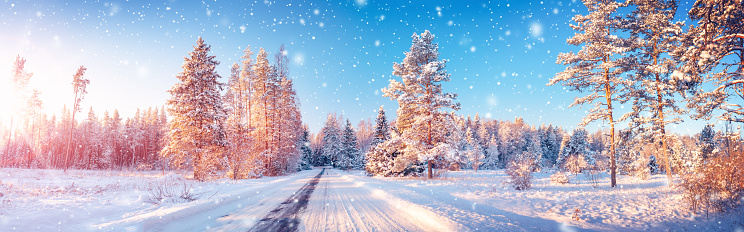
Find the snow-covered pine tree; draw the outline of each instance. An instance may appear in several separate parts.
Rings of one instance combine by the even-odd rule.
[[[322,139],[323,144],[322,151],[322,160],[326,160],[328,163],[322,165],[332,164],[334,167],[338,167],[340,164],[340,156],[342,149],[341,138],[341,134],[336,114],[330,114],[329,112],[327,119],[323,128],[322,129],[323,136]]]
[[[519,117],[516,117],[513,123],[506,121],[500,123],[499,135],[502,139],[500,146],[500,152],[499,150],[500,157],[499,161],[502,168],[505,168],[510,161],[517,155],[525,151],[526,145],[526,140],[523,139],[523,134],[529,131],[529,127],[525,124],[523,119]]]
[[[479,144],[485,153],[486,146],[487,148],[489,141],[489,140],[491,136],[488,129],[485,124],[486,120],[483,124],[479,119],[478,113],[477,115],[476,113],[477,130],[473,132],[478,136],[475,136],[479,139],[477,140]]]
[[[309,170],[312,168],[313,162],[313,154],[312,150],[310,146],[310,134],[309,129],[307,124],[303,124],[302,129],[302,133],[299,142],[301,154],[302,155],[301,162],[301,168],[304,170]]]
[[[537,136],[539,136],[542,153],[542,159],[540,163],[541,168],[550,168],[554,165],[556,157],[553,157],[551,153],[556,140],[554,133],[553,135],[552,125],[546,127],[544,124],[537,128]]]
[[[268,94],[271,85],[273,85],[270,78],[271,68],[267,57],[268,55],[264,48],[260,48],[259,52],[256,57],[255,64],[252,65],[252,75],[248,75],[253,86],[251,94],[249,107],[251,111],[250,116],[250,124],[254,129],[250,135],[253,139],[253,150],[260,158],[265,170],[264,175],[268,175],[269,162],[270,134],[270,124],[268,108],[269,99]]]
[[[524,151],[516,155],[520,156],[520,159],[524,161],[530,161],[532,168],[529,170],[539,170],[541,166],[541,162],[543,159],[543,153],[539,135],[538,136],[537,131],[528,131],[523,134],[523,138],[525,145]]]
[[[395,158],[400,155],[400,151],[404,149],[405,145],[401,137],[396,136],[379,144],[378,144],[372,148],[366,155],[365,171],[370,175],[389,176],[396,174],[395,167]]]
[[[704,82],[712,84],[715,89],[702,90],[698,88],[688,102],[688,107],[696,113],[690,116],[694,119],[710,119],[713,114],[721,114],[716,117],[724,121],[744,122],[744,93],[744,37],[744,27],[741,22],[744,17],[744,4],[739,0],[697,0],[688,14],[693,22],[684,37],[683,46],[679,46],[675,53],[681,60],[682,64],[678,71],[674,72],[673,77],[682,82],[693,83],[693,86],[701,87]]]
[[[298,144],[302,130],[302,125],[301,116],[299,108],[299,101],[296,96],[296,93],[293,87],[293,82],[289,75],[287,51],[285,45],[281,45],[279,50],[275,56],[275,64],[277,79],[274,113],[275,120],[275,142],[277,146],[275,170],[276,174],[284,174],[297,171],[301,163],[301,153]]]
[[[679,40],[683,24],[679,22],[672,22],[677,8],[677,1],[671,0],[633,0],[628,2],[631,6],[635,6],[634,10],[626,16],[624,27],[631,33],[630,42],[634,56],[630,56],[635,60],[629,64],[630,69],[634,70],[635,75],[631,76],[636,86],[631,90],[634,106],[630,116],[633,127],[638,128],[647,124],[651,125],[646,132],[653,134],[654,140],[659,141],[661,146],[659,158],[666,170],[669,184],[672,184],[672,171],[670,167],[669,150],[666,129],[666,125],[679,123],[683,120],[678,116],[686,113],[678,106],[676,95],[683,92],[686,85],[681,84],[671,76],[673,70],[678,63],[668,55],[681,44]]]
[[[116,157],[117,157],[116,152],[118,151],[116,147],[116,135],[120,133],[118,133],[118,128],[120,123],[120,119],[118,119],[118,113],[116,113],[117,120],[110,116],[108,111],[105,111],[102,120],[102,128],[103,140],[102,157],[103,167],[108,168],[115,167]],[[161,142],[168,142],[165,140]]]
[[[85,138],[85,147],[83,156],[86,169],[100,169],[100,159],[102,139],[103,139],[100,134],[100,126],[99,121],[94,112],[92,107],[90,107],[87,119],[84,121],[83,126],[84,134],[86,134]]]
[[[43,106],[40,97],[41,92],[37,89],[33,89],[31,95],[28,100],[26,104],[27,110],[27,119],[31,121],[30,129],[28,127],[28,132],[32,149],[32,153],[37,155],[41,152],[40,147],[41,140],[38,137],[40,136],[37,131],[40,126],[41,125],[37,125],[42,121],[40,117],[42,113]]]
[[[131,168],[137,168],[137,162],[142,159],[138,152],[143,144],[142,143],[143,134],[144,132],[141,127],[141,123],[140,112],[139,108],[138,108],[133,118],[129,118],[125,121],[124,130],[126,142],[126,148],[125,152],[127,155],[127,165]]]
[[[574,172],[579,172],[588,165],[593,165],[594,163],[592,155],[589,149],[587,140],[588,134],[586,130],[582,128],[574,129],[571,136],[566,135],[564,138],[562,148],[555,165],[562,170],[570,170]]]
[[[252,129],[248,123],[250,115],[248,115],[247,106],[249,95],[247,81],[241,75],[243,72],[237,63],[232,65],[231,70],[231,75],[228,80],[227,86],[227,90],[224,97],[225,110],[227,113],[227,118],[224,125],[226,130],[228,143],[226,152],[227,158],[227,164],[229,169],[227,174],[228,178],[237,179],[254,178],[260,176],[264,173],[264,167],[260,159],[255,152],[251,151],[253,141],[251,135]],[[250,63],[252,53],[249,49],[243,57],[249,60],[242,63]]]
[[[626,117],[622,117],[618,121],[614,116],[613,103],[622,103],[628,100],[624,98],[629,82],[620,75],[626,72],[625,65],[629,57],[620,56],[628,51],[627,40],[619,37],[614,33],[621,27],[619,18],[613,15],[621,4],[613,0],[582,0],[590,13],[586,15],[577,15],[573,18],[578,24],[570,26],[578,32],[571,38],[567,39],[567,43],[583,47],[579,52],[559,53],[557,63],[568,66],[565,71],[558,73],[547,85],[552,85],[560,83],[572,90],[590,93],[585,96],[577,98],[569,107],[587,104],[595,105],[588,113],[580,124],[582,127],[595,120],[604,120],[610,123],[610,137],[611,187],[616,187],[615,140],[615,124]]]
[[[484,155],[483,150],[475,135],[475,134],[471,128],[467,128],[465,133],[466,137],[465,153],[468,160],[469,165],[476,173],[479,167],[483,164],[485,156]]]
[[[366,119],[362,119],[357,125],[356,136],[358,140],[358,148],[361,154],[365,154],[370,150],[373,139],[374,139],[375,129],[371,117]]]
[[[670,139],[672,152],[671,159],[672,167],[681,175],[693,173],[697,173],[702,163],[702,158],[699,152],[692,149],[685,144],[685,140],[693,141],[692,137],[686,135],[684,136],[672,135]],[[689,143],[689,145],[693,145],[695,143]]]
[[[392,157],[386,152],[383,143],[390,139],[391,136],[389,127],[383,106],[380,106],[375,122],[374,132],[369,151],[365,155],[365,171],[371,175],[389,175],[388,171],[392,166]]]
[[[466,133],[468,128],[467,125],[472,123],[471,119],[469,124],[468,120],[462,117],[463,116],[452,115],[453,120],[449,120],[451,126],[445,126],[444,122],[439,126],[449,129],[447,132],[441,132],[447,134],[446,140],[453,150],[442,157],[438,158],[435,163],[435,166],[442,168],[447,168],[450,170],[458,170],[472,166],[471,165],[471,161],[469,157],[469,152],[471,147],[468,146],[467,134]]]
[[[281,92],[279,101],[280,103],[280,122],[282,125],[280,128],[280,144],[285,157],[283,167],[284,173],[294,172],[298,170],[301,163],[302,155],[299,144],[302,134],[302,122],[300,108],[300,101],[297,97],[293,85],[293,81],[289,77],[284,76],[281,81]]]
[[[492,135],[489,140],[489,141],[485,150],[485,155],[482,166],[486,169],[494,169],[498,168],[499,162],[499,156],[498,141],[497,136],[493,135]]]
[[[247,46],[242,57],[240,72],[240,81],[243,89],[245,93],[243,105],[244,105],[246,112],[247,119],[248,128],[254,128],[253,122],[251,118],[254,112],[253,109],[253,104],[252,97],[254,97],[254,81],[256,80],[256,76],[254,73],[254,62],[253,58],[254,52],[252,51],[250,46]]]
[[[405,152],[416,154],[419,160],[427,162],[428,172],[428,178],[432,178],[433,161],[438,158],[450,152],[451,147],[444,138],[445,134],[435,134],[438,126],[434,122],[448,120],[446,113],[441,111],[444,107],[455,110],[460,108],[459,103],[454,103],[457,94],[443,93],[441,83],[449,80],[450,76],[445,69],[447,60],[439,60],[438,44],[433,42],[434,35],[427,30],[420,35],[414,33],[412,37],[413,43],[402,63],[394,63],[393,75],[402,77],[402,83],[391,79],[388,87],[382,89],[384,96],[398,101],[399,107],[396,126],[405,140],[406,146]]]
[[[704,160],[711,156],[716,146],[715,136],[715,132],[712,125],[706,124],[705,126],[698,136],[697,146],[700,153],[702,159]]]
[[[629,174],[634,170],[632,165],[637,156],[634,149],[635,141],[634,135],[632,130],[627,129],[623,129],[618,131],[617,136],[617,141],[616,147],[617,151],[616,155],[617,157],[617,161],[618,173],[623,174]]]
[[[349,120],[347,119],[343,132],[341,142],[341,147],[340,158],[338,166],[341,169],[359,169],[363,167],[362,162],[359,151],[357,147],[357,140],[354,129]]]
[[[168,91],[172,96],[167,102],[169,113],[173,119],[169,122],[168,145],[161,151],[161,155],[171,160],[172,164],[178,168],[188,167],[193,168],[194,178],[198,180],[203,180],[207,179],[221,169],[221,162],[223,154],[223,148],[226,144],[223,123],[226,117],[220,92],[223,84],[217,81],[220,76],[214,71],[219,62],[214,60],[215,56],[208,55],[212,47],[204,43],[203,39],[199,37],[193,51],[189,53],[189,56],[184,58],[183,71],[176,76],[179,81]]]
[[[473,121],[471,126],[467,128],[472,128],[473,136],[473,140],[474,138],[475,142],[479,143],[480,147],[483,147],[483,144],[480,133],[479,133],[482,127],[483,128],[480,117],[478,113],[476,113],[476,114]]]
[[[378,111],[378,115],[376,119],[375,130],[372,142],[372,147],[374,147],[381,143],[390,139],[390,131],[389,127],[383,106],[380,106],[379,110]]]

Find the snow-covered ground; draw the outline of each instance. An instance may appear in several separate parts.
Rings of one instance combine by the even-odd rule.
[[[504,182],[508,179],[502,170],[448,172],[440,179],[430,181],[419,178],[389,178],[367,177],[361,172],[318,168],[288,176],[264,178],[255,180],[197,182],[174,173],[114,171],[50,170],[0,169],[0,231],[215,231],[258,230],[267,226],[292,226],[301,231],[538,231],[578,231],[587,230],[610,231],[744,231],[744,209],[730,213],[707,216],[691,214],[675,190],[667,188],[666,176],[652,176],[647,180],[619,176],[619,188],[609,189],[609,177],[604,175],[595,189],[584,175],[571,176],[572,183],[563,185],[550,183],[549,173],[535,173],[532,189],[525,191],[514,190]],[[173,193],[169,198],[155,199],[151,196],[158,190]]]

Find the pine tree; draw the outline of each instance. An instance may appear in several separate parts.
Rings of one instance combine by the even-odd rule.
[[[194,178],[198,180],[204,180],[222,168],[220,164],[223,152],[223,148],[226,144],[223,123],[226,117],[220,93],[223,84],[217,81],[220,76],[214,71],[219,62],[214,60],[215,56],[208,55],[212,47],[206,44],[200,36],[193,52],[189,52],[189,57],[184,57],[183,71],[176,75],[179,81],[169,91],[171,97],[167,102],[169,114],[173,117],[169,123],[168,144],[160,153],[165,157],[169,158],[176,167],[193,167]]]
[[[560,142],[555,134],[555,130],[552,125],[546,127],[544,126],[540,127],[539,134],[541,141],[542,154],[543,154],[542,168],[550,168],[554,166],[558,157],[558,153],[560,152]]]
[[[250,133],[252,129],[248,123],[249,119],[247,112],[247,106],[249,93],[247,87],[246,79],[243,79],[240,74],[241,70],[239,64],[234,64],[231,68],[231,75],[227,83],[228,87],[224,97],[225,109],[228,116],[225,122],[225,128],[227,135],[228,144],[227,149],[228,165],[230,169],[228,173],[228,177],[235,179],[255,178],[263,174],[263,165],[260,164],[260,159],[251,150],[252,139]],[[247,50],[246,58],[250,60],[250,50]]]
[[[569,107],[580,105],[589,104],[595,105],[588,113],[580,124],[582,127],[595,120],[604,120],[610,122],[610,135],[611,187],[616,187],[615,140],[615,125],[619,120],[615,119],[612,102],[624,102],[628,100],[623,97],[628,91],[628,81],[622,78],[621,74],[626,73],[625,66],[629,57],[619,56],[628,51],[627,41],[613,34],[621,27],[619,18],[613,16],[620,4],[612,0],[582,0],[589,11],[589,15],[576,15],[574,19],[579,25],[571,25],[572,29],[581,32],[566,40],[569,44],[583,46],[581,50],[575,53],[571,52],[559,54],[557,63],[568,65],[565,71],[558,73],[547,85],[552,85],[560,83],[572,90],[591,93],[583,97],[577,98]]]
[[[618,172],[622,174],[629,174],[632,170],[632,165],[634,160],[636,159],[636,155],[634,150],[635,140],[633,130],[626,129],[624,130],[619,130],[618,135],[616,147],[617,151],[617,160]]]
[[[389,127],[383,106],[378,109],[378,114],[376,118],[373,136],[369,151],[365,155],[364,163],[366,172],[371,175],[381,175],[385,176],[389,175],[389,168],[392,167],[392,156],[386,151],[384,143],[391,138]]]
[[[676,60],[668,56],[679,44],[679,40],[682,29],[682,23],[676,23],[672,21],[677,9],[677,1],[669,0],[633,0],[628,3],[637,7],[628,15],[626,24],[631,36],[630,42],[633,49],[635,61],[630,66],[636,74],[632,78],[637,86],[633,87],[632,95],[636,99],[630,117],[634,127],[640,127],[647,123],[651,125],[649,132],[661,143],[661,160],[665,165],[669,184],[673,184],[669,162],[669,147],[667,141],[666,126],[670,124],[678,124],[683,120],[678,116],[686,113],[677,104],[676,95],[684,91],[685,85],[681,84],[670,75],[677,64]]]
[[[524,139],[527,144],[523,153],[522,152],[523,159],[532,161],[532,170],[534,171],[539,170],[541,166],[541,162],[543,159],[543,152],[540,138],[536,130],[532,130],[525,134]]]
[[[432,42],[434,37],[428,30],[420,35],[414,33],[412,37],[413,43],[402,63],[394,63],[393,75],[402,77],[402,83],[391,79],[388,87],[382,89],[384,96],[398,101],[399,107],[396,126],[405,140],[406,146],[405,152],[411,153],[421,161],[427,162],[428,178],[432,178],[433,161],[449,153],[452,148],[445,140],[445,134],[437,134],[435,130],[443,128],[434,123],[450,119],[440,110],[446,107],[457,111],[460,107],[459,103],[453,103],[457,95],[442,92],[441,82],[449,81],[450,76],[445,69],[447,60],[439,60],[438,44]]]
[[[375,130],[374,126],[370,117],[366,119],[362,119],[357,125],[356,136],[358,140],[358,147],[360,154],[364,154],[369,151],[374,138]]]
[[[744,17],[744,4],[739,0],[697,0],[688,14],[693,22],[684,37],[683,46],[679,46],[675,53],[682,63],[681,67],[672,75],[679,81],[689,83],[694,87],[693,94],[689,99],[687,107],[695,112],[691,117],[695,119],[709,119],[716,113],[718,118],[724,121],[744,122],[744,105],[742,101],[744,97],[744,48],[744,27],[741,22]],[[712,84],[715,89],[704,90],[699,88],[706,82]]]
[[[390,132],[389,127],[383,106],[380,106],[376,120],[375,130],[373,139],[371,145],[373,147],[377,146],[377,145],[390,139]]]
[[[478,137],[476,137],[471,128],[467,128],[465,133],[466,135],[466,139],[467,143],[465,151],[469,161],[470,165],[475,172],[477,172],[479,167],[481,166],[484,160],[484,155],[482,147],[478,141]]]
[[[484,160],[482,166],[486,168],[487,169],[494,169],[498,168],[499,162],[499,157],[498,140],[495,135],[490,137],[490,139],[485,150],[485,155]]]
[[[323,136],[322,139],[323,144],[322,151],[322,159],[327,161],[335,167],[338,167],[340,164],[340,157],[342,149],[340,129],[339,130],[338,120],[335,114],[329,114],[325,123],[325,125],[322,129]],[[322,165],[329,164],[327,163]]]
[[[360,153],[357,147],[357,140],[354,129],[349,120],[347,119],[345,127],[342,135],[341,146],[342,144],[340,155],[339,167],[342,169],[360,169],[362,166],[362,157],[360,157]]]
[[[260,155],[266,174],[264,175],[273,176],[280,174],[277,169],[278,159],[278,125],[277,118],[277,93],[279,88],[277,69],[269,63],[267,52],[262,47],[256,57],[256,62],[253,66],[253,78],[251,82],[253,86],[253,91],[250,99],[251,123],[255,129],[251,137],[254,139],[254,149]]]
[[[709,123],[703,129],[699,135],[697,145],[702,159],[705,160],[711,156],[716,146],[715,135],[713,128]]]
[[[100,159],[101,150],[102,138],[100,134],[100,128],[99,121],[94,112],[92,107],[90,107],[87,119],[85,121],[83,126],[85,143],[85,147],[83,156],[86,169],[100,169]]]
[[[70,154],[71,142],[73,135],[73,131],[75,127],[75,113],[80,111],[80,103],[84,97],[85,94],[87,93],[86,88],[89,83],[89,80],[83,77],[87,68],[80,66],[77,71],[73,78],[72,84],[74,89],[74,102],[72,112],[72,118],[70,122],[70,128],[65,158],[63,169],[66,171],[68,167],[68,161]]]
[[[310,133],[307,124],[304,124],[302,128],[302,134],[299,141],[300,145],[300,149],[302,156],[302,161],[301,166],[303,170],[310,170],[312,165],[313,165],[313,153],[311,148],[310,139]]]
[[[275,57],[276,80],[275,101],[274,114],[276,127],[275,134],[277,148],[277,169],[276,173],[283,174],[296,171],[300,169],[301,161],[302,158],[299,144],[302,128],[302,122],[299,108],[300,106],[293,86],[293,82],[289,75],[287,51],[285,45],[281,45]]]
[[[585,165],[592,165],[594,162],[591,152],[588,148],[588,141],[587,143],[588,134],[586,130],[582,128],[574,129],[572,136],[565,135],[560,153],[555,165],[564,170],[571,170],[574,172],[578,172],[587,166]]]
[[[39,154],[40,152],[41,141],[38,137],[40,136],[40,131],[38,132],[36,131],[41,129],[41,125],[38,125],[41,120],[40,116],[42,115],[43,104],[39,97],[41,93],[38,89],[33,89],[31,95],[28,100],[26,104],[27,110],[27,119],[31,121],[31,126],[30,126],[28,134],[30,134],[30,143],[34,154]]]
[[[490,137],[490,135],[485,123],[481,123],[480,119],[478,114],[476,114],[476,129],[474,132],[478,142],[481,148],[485,149],[488,145]]]

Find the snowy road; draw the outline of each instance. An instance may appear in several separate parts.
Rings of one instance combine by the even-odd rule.
[[[552,231],[560,226],[554,221],[522,216],[495,208],[475,203],[446,194],[432,192],[428,194],[417,192],[416,188],[378,179],[355,175],[334,169],[316,169],[309,175],[302,175],[284,188],[278,189],[267,198],[224,216],[215,215],[217,224],[222,224],[213,231],[233,231],[238,230],[261,231],[474,231],[478,230],[497,231]],[[280,193],[291,193],[285,196]]]
[[[447,191],[433,191],[441,182],[422,180],[416,181],[366,177],[357,172],[349,172],[328,168],[317,168],[287,176],[266,178],[244,189],[220,194],[214,197],[161,208],[141,214],[130,214],[119,220],[96,225],[96,228],[116,230],[121,227],[131,231],[322,231],[539,231],[553,231],[560,227],[559,223],[553,220],[524,216],[490,206],[479,204],[453,196]]]
[[[420,207],[386,194],[383,190],[366,186],[366,182],[355,180],[353,176],[345,175],[343,171],[331,169],[322,178],[315,193],[311,198],[307,211],[303,216],[303,229],[309,231],[453,231],[457,230],[456,225],[448,219]]]
[[[446,218],[425,209],[389,195],[379,189],[373,189],[366,187],[364,182],[357,181],[349,175],[342,175],[343,171],[331,169],[315,169],[319,173],[311,178],[298,178],[295,182],[275,192],[277,197],[271,197],[221,217],[215,220],[223,225],[211,230],[216,231],[233,231],[237,230],[260,231],[455,231],[459,230],[456,224]],[[283,201],[277,202],[281,192],[289,192],[293,193]],[[301,188],[297,189],[298,183],[306,182]],[[163,227],[167,230],[184,228],[175,228]],[[259,221],[256,215],[263,215]],[[181,220],[173,222],[179,225]]]
[[[296,192],[289,198],[283,202],[276,208],[270,211],[267,216],[260,220],[258,224],[249,230],[252,231],[297,231],[298,226],[300,223],[298,216],[306,208],[311,197],[321,177],[325,171],[324,168],[319,174],[314,177],[298,191]]]
[[[555,221],[522,216],[484,205],[476,205],[475,203],[446,194],[432,192],[428,193],[422,192],[414,186],[400,185],[394,182],[361,176],[330,168],[320,168],[289,176],[246,193],[231,201],[220,201],[180,213],[176,212],[156,218],[152,217],[141,224],[144,230],[151,231],[263,231],[474,231],[478,230],[495,231],[551,231],[559,227]]]

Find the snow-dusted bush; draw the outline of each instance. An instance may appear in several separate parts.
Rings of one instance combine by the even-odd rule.
[[[701,167],[699,171],[695,172],[682,173],[682,181],[678,184],[678,188],[684,193],[684,200],[690,204],[690,208],[694,211],[703,210],[707,214],[712,211],[715,212],[721,212],[736,208],[744,198],[744,157],[744,152],[741,148],[729,155],[722,155],[710,158]]]
[[[636,160],[632,162],[630,170],[629,170],[632,175],[642,180],[646,180],[648,177],[650,173],[649,163],[649,159],[644,156],[638,156]]]
[[[585,178],[587,179],[592,186],[593,188],[597,188],[599,186],[599,182],[602,177],[602,171],[595,167],[596,168],[590,168],[584,171]]]
[[[201,194],[197,194],[192,191],[192,185],[184,183],[180,185],[158,185],[152,186],[148,189],[149,197],[146,202],[154,204],[159,204],[165,202],[190,202],[198,199]]]
[[[564,168],[572,173],[577,174],[584,170],[588,165],[585,159],[584,160],[584,155],[572,155],[567,158],[564,164]]]
[[[569,179],[567,175],[563,172],[559,172],[561,171],[555,173],[550,176],[551,183],[563,184],[567,184],[569,183]]]
[[[509,177],[509,181],[516,190],[526,190],[531,188],[532,174],[532,170],[534,166],[533,160],[516,158],[508,164],[506,172]]]
[[[168,202],[176,203],[181,202],[190,202],[198,199],[203,193],[194,193],[192,184],[187,184],[185,179],[181,176],[176,174],[170,174],[162,177],[156,182],[148,187],[148,198],[144,201],[153,204],[158,204]]]

